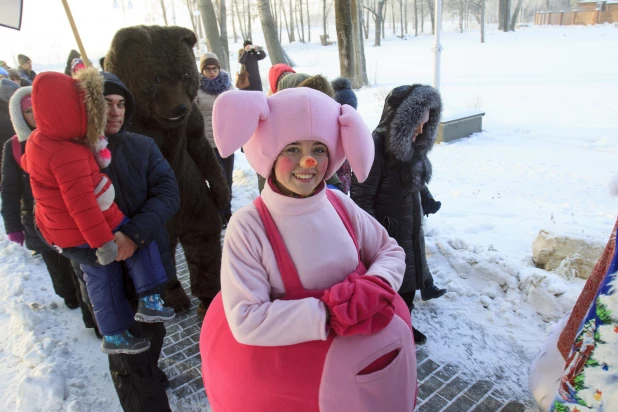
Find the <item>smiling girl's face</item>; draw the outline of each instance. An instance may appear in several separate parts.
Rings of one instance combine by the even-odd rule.
[[[313,193],[314,189],[324,180],[329,161],[328,156],[328,150],[326,145],[317,141],[311,140],[303,140],[288,144],[279,155],[276,160],[273,167],[275,176],[275,180],[279,189],[286,195],[290,195],[294,194],[302,196],[307,196]],[[307,157],[311,157],[318,163],[307,161]]]

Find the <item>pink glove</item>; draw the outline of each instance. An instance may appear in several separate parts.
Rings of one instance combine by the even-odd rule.
[[[353,273],[342,282],[325,291],[321,299],[327,305],[330,315],[330,326],[338,335],[349,336],[358,334],[369,335],[377,333],[386,327],[393,318],[395,311],[393,301],[397,294],[387,283],[375,276],[360,275]]]
[[[8,237],[10,241],[21,244],[19,245],[22,246],[23,246],[25,238],[25,236],[23,232],[13,232],[8,234]]]

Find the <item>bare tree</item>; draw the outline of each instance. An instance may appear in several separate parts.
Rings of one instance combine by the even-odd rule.
[[[307,41],[310,42],[311,42],[311,34],[310,30],[311,30],[310,22],[309,5],[308,0],[306,0],[306,5],[307,23],[307,35],[308,33]],[[302,3],[302,0],[301,1]]]
[[[335,0],[336,29],[337,33],[340,64],[340,72],[341,76],[350,79],[353,87],[358,88],[368,84],[368,79],[366,71],[366,65],[364,53],[364,45],[360,23],[360,14],[362,11],[359,0]]]
[[[386,24],[385,20],[386,18],[388,1],[385,0],[385,3],[382,18],[381,27],[382,35],[382,39],[386,38],[385,37],[385,28]],[[395,0],[391,0],[393,1]]]
[[[418,7],[417,0],[414,0],[414,21],[415,37],[419,36],[418,35]],[[421,3],[422,5],[422,2]]]
[[[285,53],[281,44],[278,39],[277,31],[271,11],[269,1],[267,0],[258,0],[258,10],[268,52],[272,65],[283,63],[292,66],[293,63]]]
[[[167,14],[165,5],[164,0],[160,0],[160,3],[162,11],[164,21],[166,26],[168,26]]]
[[[295,39],[293,28],[293,19],[290,20],[290,25],[292,25],[292,26],[291,30],[289,24],[288,26],[288,21],[287,16],[285,10],[283,10],[283,16],[286,27],[286,30],[288,34],[288,41],[291,43],[296,40]]]
[[[289,0],[289,4],[290,30],[288,31],[288,35],[290,39],[290,43],[294,42],[295,41],[295,37],[294,30],[295,30],[294,23],[294,12],[292,0]]]
[[[212,1],[210,0],[199,0],[199,6],[202,22],[206,36],[206,42],[209,50],[219,56],[227,56],[227,53],[224,51],[217,23],[217,19]],[[228,71],[229,67],[223,67]],[[225,66],[225,62],[221,63]]]
[[[510,12],[509,8],[509,0],[499,0],[499,30],[503,30],[504,32],[508,32],[509,28],[509,17]]]
[[[403,4],[404,0],[399,0],[400,10],[400,36],[403,40],[404,36],[404,21]]]
[[[234,41],[236,44],[238,41],[238,37],[236,29],[235,19],[234,16],[234,7],[235,1],[233,0],[232,7],[232,27],[233,31]]]
[[[435,34],[435,16],[434,5],[432,1],[433,0],[427,0],[428,10],[432,28],[432,34]]]
[[[481,9],[481,43],[485,43],[485,21],[486,17],[485,16],[486,0],[481,0],[482,4]]]
[[[424,3],[422,0],[420,1],[421,9],[421,21],[420,19],[421,27],[421,33],[424,33],[424,28],[425,14],[424,7]]]
[[[512,18],[510,24],[510,31],[515,31],[515,25],[517,21],[518,15],[520,12],[522,6],[523,0],[518,0],[515,10],[514,10]]]
[[[297,11],[300,18],[300,33],[301,33],[300,37],[300,41],[304,43],[305,41],[305,23],[303,13],[303,0],[298,0],[298,7]]]
[[[229,72],[230,68],[229,52],[229,48],[227,32],[227,21],[226,0],[219,0],[219,23],[221,42],[224,55],[217,54],[219,60],[222,64],[224,69]]]
[[[375,26],[375,39],[374,46],[381,46],[381,26],[383,10],[384,10],[385,0],[378,0],[377,5],[377,10],[364,6],[367,11],[371,13],[374,20]]]
[[[197,37],[198,31],[196,24],[196,20],[194,14],[193,15],[195,8],[194,10],[193,0],[186,0],[186,2],[185,2],[187,6],[193,30]]]
[[[251,14],[251,4],[249,0],[245,0],[245,8],[247,19],[247,27],[246,36],[247,34],[246,40],[252,40],[252,34],[251,23],[252,19]]]
[[[245,20],[241,19],[241,15],[240,10],[238,4],[238,0],[232,0],[232,4],[234,13],[238,21],[239,28],[242,39],[246,39],[248,38],[247,33],[244,27],[244,21]]]

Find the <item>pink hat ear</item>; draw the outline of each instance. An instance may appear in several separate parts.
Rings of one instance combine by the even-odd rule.
[[[254,91],[246,91],[232,90],[219,95],[215,101],[212,118],[213,132],[215,142],[220,154],[223,158],[228,157],[241,147],[247,143],[258,127],[259,121],[268,119],[270,112],[265,93]]]
[[[359,182],[363,182],[368,176],[374,160],[375,152],[375,147],[371,133],[363,120],[356,110],[347,104],[340,107],[342,113],[339,120],[342,146],[346,157]]]

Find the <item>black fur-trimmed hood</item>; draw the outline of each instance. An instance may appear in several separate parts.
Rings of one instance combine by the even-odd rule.
[[[399,170],[404,184],[414,191],[418,190],[431,179],[431,164],[427,156],[435,142],[442,111],[442,104],[439,92],[432,87],[423,85],[407,85],[394,88],[386,99],[381,120],[374,133],[381,135],[384,141],[384,149],[389,165],[393,168]],[[420,123],[426,110],[429,110],[429,120],[425,125],[421,134],[412,142],[411,136]]]

